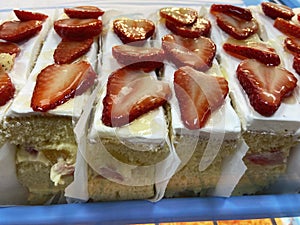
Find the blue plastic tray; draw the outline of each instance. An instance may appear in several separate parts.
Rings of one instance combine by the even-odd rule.
[[[274,195],[250,196],[223,198],[212,197],[208,198],[193,198],[171,199],[164,199],[157,203],[153,203],[146,201],[133,201],[113,202],[80,204],[58,205],[52,206],[24,206],[0,208],[0,224],[97,224],[113,224],[147,223],[191,221],[218,220],[237,219],[269,218],[282,217],[291,217],[300,216],[300,194],[286,194],[284,195]]]

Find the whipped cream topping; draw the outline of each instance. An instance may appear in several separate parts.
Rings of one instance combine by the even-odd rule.
[[[299,117],[300,105],[297,99],[296,90],[291,97],[284,99],[279,108],[272,116],[266,117],[261,115],[254,110],[250,103],[247,95],[241,86],[236,76],[236,70],[241,60],[238,59],[231,56],[224,51],[222,47],[224,43],[228,40],[229,36],[218,27],[213,16],[209,14],[210,21],[212,22],[212,30],[211,35],[213,40],[219,48],[217,48],[217,55],[219,56],[220,64],[224,71],[229,82],[230,94],[234,105],[242,123],[243,130],[248,131],[246,130],[272,133],[291,134],[299,133],[300,121]],[[274,44],[274,42],[268,39],[269,40],[264,40],[275,49],[282,60],[284,57]],[[261,27],[263,22],[258,20]],[[269,25],[265,30],[269,29]]]
[[[38,115],[41,113],[33,111],[30,106],[32,94],[35,86],[37,76],[40,72],[45,67],[54,63],[53,55],[55,50],[61,39],[52,27],[51,28],[44,43],[34,67],[25,85],[20,92],[16,97],[9,111],[8,116],[19,116],[34,115]],[[48,113],[52,115],[71,116],[79,117],[80,111],[81,106],[85,101],[88,97],[88,94],[83,94],[74,98],[59,106],[52,110],[49,110]],[[87,53],[79,59],[88,61],[92,65],[95,70],[97,62],[97,58],[98,44],[96,38],[94,42],[88,53]],[[62,9],[59,10],[60,18],[66,17],[66,15],[62,13]]]

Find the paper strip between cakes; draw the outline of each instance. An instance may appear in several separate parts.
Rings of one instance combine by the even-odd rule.
[[[67,8],[32,10],[17,9],[0,13],[0,62],[2,66],[0,71],[0,151],[6,152],[15,160],[7,170],[7,174],[16,171],[14,177],[6,177],[8,186],[13,184],[25,191],[21,202],[10,200],[14,204],[33,204],[61,203],[71,199],[83,201],[110,201],[144,199],[157,201],[162,198],[220,196],[271,193],[283,183],[294,182],[293,191],[300,191],[300,172],[291,158],[298,158],[300,147],[300,88],[299,84],[300,62],[300,10],[271,3],[263,3],[249,8],[225,4],[184,7],[153,7],[146,10],[139,8],[127,10],[102,6],[79,6]],[[0,162],[5,161],[7,156],[0,154]],[[296,182],[289,180],[289,176],[299,178]]]

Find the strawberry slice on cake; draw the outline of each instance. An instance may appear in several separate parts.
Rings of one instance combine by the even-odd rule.
[[[255,18],[248,14],[252,12],[247,9],[244,9],[240,7],[236,6],[217,4],[213,4],[210,9],[210,13],[216,17],[216,22],[219,27],[225,32],[232,37],[239,40],[243,40],[258,32],[258,24]]]
[[[257,61],[252,59],[247,59],[240,63],[236,71],[237,77],[242,87],[243,87],[249,98],[250,103],[257,112],[264,116],[271,116],[277,111],[281,104],[282,100],[292,94],[294,89],[297,85],[297,80],[293,74],[284,68],[277,66],[268,66]]]
[[[4,71],[0,69],[0,106],[2,106],[6,104],[9,100],[13,98],[15,92],[15,88],[8,74]]]
[[[92,38],[99,35],[101,33],[102,29],[102,21],[97,19],[84,19],[72,18],[69,18],[65,19],[61,19],[54,22],[54,28],[57,33],[60,37],[69,39],[74,40],[81,40],[89,38]]]
[[[181,118],[185,126],[189,129],[193,130],[202,128],[206,123],[210,115],[218,108],[223,104],[229,90],[227,81],[222,77],[217,77],[205,74],[205,73],[197,71],[190,67],[186,66],[178,69],[174,74],[174,87],[177,99],[178,99],[181,114]]]
[[[78,7],[69,8],[65,8],[64,11],[70,18],[79,18],[83,19],[92,18],[96,19],[104,14],[104,11],[99,8],[95,6],[76,6]]]
[[[174,63],[178,68],[182,66],[190,66],[198,70],[207,71],[211,66],[216,53],[216,46],[214,42],[209,38],[205,37],[201,37],[194,39],[185,38],[171,34],[165,35],[162,39],[162,46],[165,52],[166,59]]]
[[[251,59],[255,59],[267,65],[272,65],[276,66],[280,64],[280,58],[275,49],[270,46],[266,43],[262,42],[248,41],[244,42],[240,41],[235,43],[229,41],[223,44],[223,49],[229,54],[235,57],[240,59],[244,59],[248,58]]]
[[[195,23],[197,19],[198,15],[198,13],[195,9],[189,8],[168,7],[167,7],[166,8],[162,8],[159,12],[161,17],[164,18],[169,21],[180,26],[191,25]]]
[[[135,69],[143,69],[146,71],[150,71],[163,66],[164,55],[164,51],[160,48],[150,47],[136,46],[126,44],[128,45],[121,45],[113,46],[112,49],[112,54],[113,56],[121,65],[129,67]]]
[[[76,40],[62,39],[61,41],[56,48],[53,55],[55,63],[59,64],[63,64],[70,63],[77,59],[89,51],[95,39],[91,38],[87,38],[89,39],[80,40]]]
[[[81,61],[76,63],[70,64],[65,64],[61,65],[53,64],[45,68],[38,74],[36,83],[32,97],[31,102],[31,106],[34,111],[46,112],[47,111],[53,109],[62,104],[66,102],[72,98],[76,95],[80,95],[93,85],[97,75],[92,68],[90,64],[84,61]]]
[[[144,41],[151,37],[154,33],[155,29],[155,25],[154,24],[151,20],[143,19],[136,19],[136,20],[128,18],[121,18],[113,21],[113,29],[114,31],[124,44],[126,44],[132,42],[139,42],[143,45]]]
[[[292,18],[295,14],[291,8],[285,5],[278,4],[271,2],[262,2],[261,5],[263,11],[265,15],[273,19],[275,19],[278,17],[288,20],[291,20]]]
[[[107,85],[107,93],[103,100],[102,122],[107,126],[114,127],[119,127],[128,124],[142,115],[165,104],[171,96],[171,91],[169,85],[150,76],[145,75],[142,71],[129,69],[125,67],[113,72],[109,77]]]
[[[37,12],[33,12],[24,10],[19,10],[15,9],[14,12],[17,17],[20,21],[27,21],[32,20],[45,21],[48,17],[48,15],[41,13]]]

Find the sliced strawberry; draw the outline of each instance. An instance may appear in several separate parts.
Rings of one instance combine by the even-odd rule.
[[[300,54],[300,40],[298,38],[292,37],[287,37],[286,39],[285,37],[284,44],[285,48],[289,50],[293,54]]]
[[[183,37],[190,38],[197,38],[201,36],[209,36],[211,28],[211,24],[210,21],[202,17],[198,17],[196,21],[196,22],[191,25],[189,25],[179,26],[172,22],[168,20],[166,20],[166,27],[175,34]]]
[[[163,49],[150,47],[144,47],[128,45],[120,45],[116,46],[112,46],[112,54],[114,58],[116,58],[117,61],[124,66],[129,66],[130,68],[143,69],[147,71],[150,71],[163,66],[164,54],[164,53]]]
[[[66,102],[70,99],[77,95],[84,93],[87,89],[93,85],[96,77],[97,76],[90,64],[84,61],[80,61],[72,64],[61,64],[63,65],[54,64],[50,65],[45,68],[38,74],[35,87],[33,93],[31,101],[31,106],[34,111],[45,112],[49,110],[53,109],[62,104]]]
[[[11,55],[16,54],[14,55],[18,56],[21,50],[20,49],[18,45],[14,43],[10,42],[0,42],[0,53],[7,53]]]
[[[37,20],[31,20],[29,21],[8,21],[1,24],[0,29],[0,39],[13,42],[19,42],[24,41],[29,39],[39,32],[42,28],[42,22]]]
[[[15,88],[10,78],[7,73],[1,70],[0,71],[0,106],[2,106],[6,104],[9,100],[13,98],[15,92]]]
[[[235,16],[239,18],[247,21],[251,21],[253,17],[251,11],[248,9],[232,5],[228,4],[212,4],[210,10],[210,12],[215,15],[216,15],[221,12],[222,13],[226,13],[226,14]]]
[[[218,26],[225,32],[229,35],[236,39],[241,40],[245,39],[258,32],[258,24],[254,17],[249,21],[247,21],[233,15],[228,15],[224,13],[222,13],[218,12],[216,16],[216,21]]]
[[[223,104],[224,100],[227,95],[229,90],[227,81],[222,77],[217,77],[209,75],[199,71],[197,71],[190,67],[186,66],[178,69],[174,74],[174,87],[177,99],[178,99],[182,121],[187,128],[192,130],[197,129],[204,127],[212,112],[213,112]]]
[[[141,43],[145,40],[152,36],[155,30],[155,26],[153,22],[149,20],[144,19],[134,20],[127,18],[121,18],[123,19],[118,19],[114,20],[113,25],[114,32],[115,32],[124,44],[126,44],[132,42],[136,42],[141,41]]]
[[[261,5],[263,11],[265,15],[273,19],[275,19],[278,17],[288,20],[289,20],[295,15],[292,9],[287,6],[270,2],[262,2]]]
[[[183,8],[171,7],[167,7],[165,8],[161,8],[159,12],[161,17],[179,26],[189,25],[193,24],[196,20],[198,16],[198,12],[195,10],[191,8]]]
[[[134,70],[127,68],[122,68],[112,73],[109,77],[107,85],[107,93],[103,100],[103,106],[102,121],[106,126],[115,127],[119,127],[128,124],[142,115],[165,104],[171,96],[171,90],[168,84],[158,80],[138,70]]]
[[[275,165],[284,164],[286,160],[286,156],[285,156],[284,152],[283,152],[279,150],[273,150],[271,151],[267,151],[256,153],[247,153],[245,157],[246,162],[247,161],[250,161],[251,163],[263,166],[271,165]]]
[[[64,19],[58,20],[54,22],[54,28],[57,33],[60,37],[65,38],[72,40],[81,40],[94,37],[99,35],[101,33],[102,29],[102,21],[97,19],[80,19],[72,18],[70,19]]]
[[[77,59],[83,55],[88,52],[93,43],[93,38],[89,38],[91,39],[78,40],[74,40],[62,39],[55,50],[54,55],[53,55],[55,63],[59,64],[70,63]]]
[[[97,19],[98,17],[103,15],[104,13],[104,11],[99,8],[95,6],[77,6],[79,7],[69,8],[65,8],[64,11],[70,18],[83,18],[81,19],[93,18]]]
[[[261,42],[247,42],[246,45],[242,45],[230,43],[224,43],[223,45],[223,49],[229,54],[235,57],[240,59],[244,59],[248,58],[251,59],[255,59],[267,65],[274,65],[276,66],[280,64],[280,58],[276,52],[274,48],[272,48],[266,44]]]
[[[14,12],[17,17],[20,21],[25,21],[34,20],[45,21],[48,17],[49,16],[42,13],[27,11],[23,10],[19,10],[15,9]]]
[[[253,59],[247,59],[240,63],[237,69],[237,77],[248,96],[250,103],[255,110],[259,113],[264,116],[270,116],[274,114],[277,110],[281,104],[283,98],[291,95],[294,89],[297,85],[297,80],[293,74],[284,68],[277,66],[267,66]]]
[[[215,56],[216,50],[216,46],[212,40],[206,37],[200,37],[196,39],[184,38],[174,35],[170,34],[166,35],[162,38],[162,46],[165,52],[166,58],[175,64],[178,68],[182,66],[190,66],[198,70],[205,71],[209,69],[212,65],[212,62]]]
[[[292,37],[300,38],[300,25],[295,23],[296,22],[286,20],[278,17],[275,21],[274,23],[274,27],[281,31],[283,33],[289,36],[294,36]]]
[[[300,55],[295,55],[293,59],[293,67],[295,71],[296,71],[299,76],[300,74]]]

